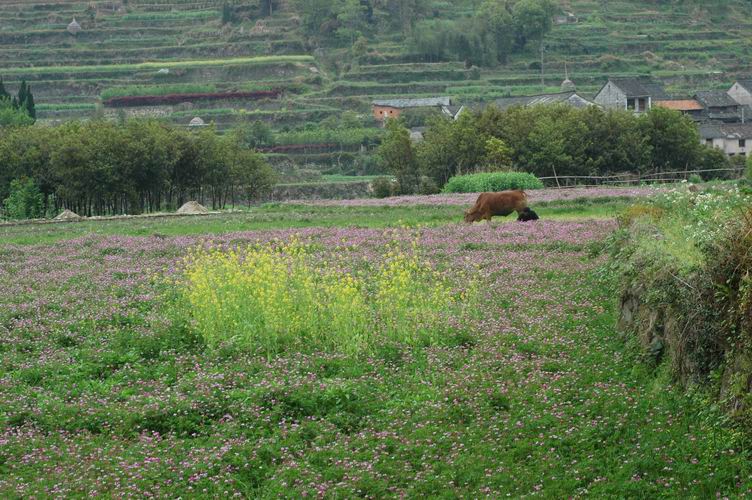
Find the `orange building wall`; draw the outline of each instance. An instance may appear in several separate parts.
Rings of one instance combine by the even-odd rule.
[[[400,115],[402,110],[398,108],[391,107],[385,106],[377,106],[373,105],[373,115],[375,119],[379,121],[383,121],[387,118],[398,118]]]

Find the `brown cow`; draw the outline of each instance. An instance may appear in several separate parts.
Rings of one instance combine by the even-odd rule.
[[[474,206],[469,210],[465,212],[464,222],[470,223],[485,219],[490,221],[492,217],[497,215],[502,216],[510,215],[514,210],[520,215],[527,206],[527,196],[525,192],[521,190],[509,190],[509,191],[481,193],[478,197]]]

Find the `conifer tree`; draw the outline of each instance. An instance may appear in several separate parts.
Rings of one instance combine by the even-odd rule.
[[[36,119],[36,115],[34,99],[30,87],[27,90],[27,96],[23,106],[30,117],[35,120]]]
[[[17,96],[15,107],[17,108],[25,106],[26,101],[28,96],[28,87],[25,81],[26,80],[22,80]]]
[[[10,100],[11,96],[7,91],[4,86],[4,84],[2,78],[0,78],[0,100]]]

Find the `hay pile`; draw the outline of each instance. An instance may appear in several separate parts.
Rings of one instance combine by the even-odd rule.
[[[177,211],[178,214],[204,214],[209,213],[209,210],[197,202],[195,201],[189,201],[180,207]]]
[[[66,209],[57,216],[56,215],[55,220],[76,220],[81,219],[81,217],[75,213],[70,210]]]

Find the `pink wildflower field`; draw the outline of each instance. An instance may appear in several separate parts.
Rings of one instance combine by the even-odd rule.
[[[688,398],[678,393],[651,390],[649,377],[614,330],[614,296],[599,270],[607,257],[598,249],[617,225],[612,219],[591,220],[541,220],[536,223],[475,225],[454,223],[423,229],[308,228],[252,231],[193,236],[143,236],[91,235],[44,244],[0,244],[0,334],[3,338],[0,371],[0,495],[4,498],[112,497],[117,498],[283,497],[287,498],[524,497],[706,497],[748,492],[749,471],[724,432],[709,427],[688,408]],[[336,255],[342,270],[381,260],[389,242],[416,243],[421,256],[446,277],[472,275],[480,291],[476,312],[462,323],[464,336],[443,345],[407,347],[390,345],[357,357],[321,352],[290,352],[270,357],[228,348],[209,349],[185,321],[172,313],[167,300],[188,249],[212,244],[227,248],[294,237],[307,244],[318,256]],[[463,203],[472,195],[437,198]],[[544,190],[533,195],[539,201],[552,193]]]

